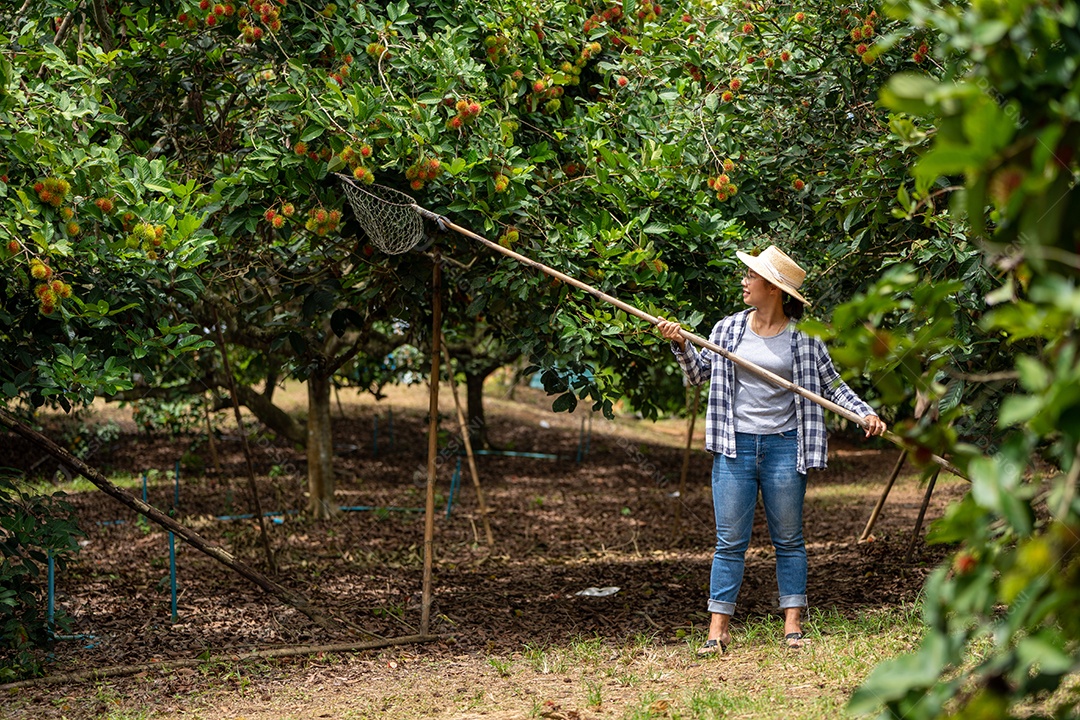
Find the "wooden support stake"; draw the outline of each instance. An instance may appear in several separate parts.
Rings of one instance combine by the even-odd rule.
[[[700,389],[696,386],[690,386],[693,396],[690,416],[688,420],[687,437],[680,477],[679,490],[679,498],[676,504],[673,535],[676,539],[681,537],[682,508],[685,501],[686,486],[693,439],[694,428],[699,407],[700,395]]]
[[[88,480],[108,495],[153,522],[173,533],[182,540],[246,578],[287,605],[295,608],[321,627],[331,631],[340,631],[343,625],[312,606],[307,599],[297,593],[282,586],[238,560],[229,552],[205,539],[193,530],[177,522],[167,515],[113,484],[101,473],[59,446],[47,437],[25,425],[5,410],[0,409],[0,422]],[[361,631],[368,635],[381,639],[372,633]]]
[[[940,467],[934,471],[929,481],[927,488],[916,522],[911,539],[904,561],[906,563],[911,561],[916,545],[920,538],[921,529],[928,506],[938,477],[940,473]]]
[[[227,356],[227,350],[216,307],[212,306],[215,326],[218,343],[223,365],[223,371],[227,379],[233,406],[235,419],[241,439],[247,467],[249,491],[251,495],[253,510],[259,522],[261,539],[268,570],[272,575],[277,573],[276,561],[268,538],[267,520],[261,508],[261,503],[257,489],[253,459],[247,435],[243,424],[235,382]]]
[[[480,483],[474,454],[472,448],[468,424],[462,408],[454,376],[454,372],[448,348],[443,337],[442,345],[451,389],[454,401],[460,431],[462,435],[474,488],[477,494],[479,509],[486,538],[487,545],[492,548],[494,544],[484,493]]]
[[[895,464],[889,479],[876,505],[873,510],[869,519],[858,541],[863,542],[867,541],[888,496],[905,462],[907,455],[907,450],[902,450]]]
[[[432,576],[435,505],[435,486],[437,469],[438,439],[438,400],[440,372],[441,302],[441,267],[437,254],[433,268],[432,290],[433,304],[432,337],[429,410],[428,451],[428,465],[426,493],[421,617],[420,634],[425,636],[429,634],[430,612],[432,597]]]
[[[216,472],[221,475],[221,468],[212,426],[210,420],[209,411],[209,407],[204,407],[204,415],[207,432],[208,445],[210,452],[213,465]]]

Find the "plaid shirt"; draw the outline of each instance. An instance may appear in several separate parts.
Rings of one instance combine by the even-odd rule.
[[[681,367],[692,385],[699,385],[707,379],[712,380],[706,415],[705,450],[732,458],[736,457],[734,418],[735,364],[712,351],[688,345],[684,353],[674,341],[672,348]],[[863,417],[876,413],[843,382],[835,368],[823,342],[793,329],[791,336],[794,383]],[[797,471],[804,474],[808,468],[825,468],[827,464],[827,436],[823,407],[797,394],[795,402],[798,431]],[[710,341],[733,353],[743,337],[751,309],[723,318],[712,330]]]

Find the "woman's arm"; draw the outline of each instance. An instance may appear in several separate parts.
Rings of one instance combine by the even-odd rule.
[[[700,351],[688,343],[678,323],[661,319],[657,324],[657,328],[662,336],[671,342],[673,351],[689,382],[693,385],[699,385],[709,378],[714,354],[710,351]],[[717,330],[713,329],[715,335]]]
[[[844,382],[836,369],[825,345],[819,340],[814,340],[817,350],[817,365],[824,397],[862,417],[866,437],[881,435],[886,431],[887,425],[878,417],[877,413]]]

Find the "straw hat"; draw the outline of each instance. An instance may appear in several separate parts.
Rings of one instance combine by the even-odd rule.
[[[796,262],[773,244],[756,256],[740,251],[736,252],[738,258],[756,273],[767,281],[808,306],[812,305],[798,291],[805,279],[806,273]]]

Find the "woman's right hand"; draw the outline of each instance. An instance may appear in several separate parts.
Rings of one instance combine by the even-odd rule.
[[[681,350],[685,350],[686,346],[686,340],[682,332],[681,327],[678,323],[661,319],[656,326],[662,336],[666,339],[675,342],[679,346]]]

